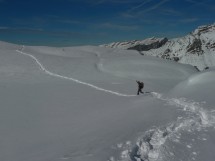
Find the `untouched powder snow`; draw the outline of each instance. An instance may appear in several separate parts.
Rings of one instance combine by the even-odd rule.
[[[214,106],[214,99],[213,101],[214,96],[215,86],[213,86],[213,85],[215,81],[215,68],[211,68],[211,69],[203,71],[203,72],[196,74],[192,75],[187,79],[186,80],[181,82],[176,86],[169,92],[169,95],[177,97],[185,97],[189,99],[194,99],[199,102],[207,102],[208,105],[213,106]]]
[[[64,160],[69,161],[157,161],[204,160],[213,161],[215,156],[214,150],[215,116],[213,93],[214,89],[214,68],[204,72],[197,72],[192,66],[180,64],[170,61],[148,56],[141,56],[138,52],[90,46],[61,48],[21,46],[0,42],[0,95],[1,99],[0,106],[0,137],[1,141],[0,148],[0,160],[9,161],[60,161]],[[145,84],[144,90],[149,92],[136,97],[137,87],[136,80],[143,80]]]

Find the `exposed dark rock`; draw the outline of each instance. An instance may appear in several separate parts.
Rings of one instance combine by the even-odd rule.
[[[171,60],[169,52],[170,54],[171,50],[170,49],[166,49],[162,55],[161,58]]]
[[[212,26],[203,26],[198,28],[200,33],[207,32],[207,30]]]
[[[177,62],[180,60],[179,57],[173,57],[173,60]]]
[[[202,43],[200,39],[195,38],[191,44],[187,47],[187,52],[193,53],[193,54],[197,53],[198,55],[203,53],[202,47]]]
[[[198,71],[200,71],[197,66],[194,66],[194,68]]]
[[[167,52],[167,54],[163,54],[161,57],[161,58],[171,60],[170,56]]]
[[[205,45],[207,48],[208,50],[210,47],[210,42],[209,42]]]
[[[200,34],[206,33],[212,29],[213,29],[214,25],[215,24],[211,25],[207,25],[198,27],[199,28],[194,31],[197,35],[202,35]]]
[[[215,43],[214,43],[210,45],[210,48],[215,48]]]
[[[163,38],[162,40],[152,41],[152,43],[146,44],[139,44],[135,46],[128,48],[130,50],[145,51],[147,51],[151,49],[156,49],[164,45],[168,40],[167,38]]]
[[[214,66],[214,63],[210,63],[214,61],[215,49],[215,23],[211,25],[201,26],[196,29],[189,34],[183,37],[169,40],[166,38],[154,38],[156,37],[149,38],[142,40],[136,40],[124,42],[114,43],[104,45],[102,46],[108,47],[124,49],[132,49],[138,51],[139,51],[140,55],[147,55],[156,56],[157,58],[161,58],[169,60],[172,60],[176,62],[184,63],[188,63],[191,65],[197,65],[198,69],[196,70],[204,70],[205,67],[210,66]],[[194,61],[195,59],[197,60],[204,56],[205,53],[207,59],[203,59],[197,63]],[[186,57],[190,57],[192,53],[193,61],[186,61]],[[211,62],[205,61],[212,58]],[[201,54],[201,57],[197,57],[200,56]]]
[[[164,54],[170,53],[172,51],[170,49],[166,49],[164,52]]]
[[[170,55],[171,53],[171,50],[169,48],[165,50],[161,57],[161,58],[169,60],[173,60],[177,62],[180,60],[179,57],[175,56],[175,54],[172,54],[173,55],[172,59]]]
[[[209,69],[209,67],[205,67],[205,70]]]
[[[206,45],[207,49],[215,48],[215,43],[212,43],[212,45],[209,41]]]

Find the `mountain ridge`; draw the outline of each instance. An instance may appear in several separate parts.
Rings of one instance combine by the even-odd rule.
[[[130,41],[118,42],[107,44],[101,45],[99,46],[105,47],[125,49],[131,50],[136,50],[140,52],[140,54],[145,55],[155,56],[160,58],[172,60],[176,61],[180,63],[192,65],[196,67],[200,70],[203,70],[213,66],[215,66],[215,23],[208,25],[200,26],[196,29],[184,37],[176,38],[168,40],[167,38],[157,38],[153,37],[142,40],[134,40]]]

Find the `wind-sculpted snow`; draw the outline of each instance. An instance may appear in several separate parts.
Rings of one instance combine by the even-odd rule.
[[[130,95],[124,94],[117,92],[109,90],[96,86],[95,85],[84,82],[77,79],[76,79],[69,77],[64,76],[54,73],[51,72],[44,67],[36,57],[30,54],[26,53],[22,51],[24,49],[24,45],[23,48],[20,50],[16,50],[17,52],[26,56],[28,56],[32,58],[42,71],[43,71],[47,74],[52,76],[57,77],[64,79],[70,80],[77,83],[91,87],[97,90],[112,94],[119,96],[128,97],[133,97],[137,95]]]
[[[182,110],[185,114],[186,117],[178,117],[175,121],[170,123],[165,126],[150,129],[143,134],[143,136],[139,137],[135,146],[131,146],[131,144],[124,144],[119,148],[124,149],[122,152],[119,160],[122,161],[160,161],[173,160],[177,157],[182,158],[182,156],[175,156],[174,152],[172,152],[170,147],[168,147],[167,142],[173,142],[179,145],[181,137],[185,132],[192,133],[203,131],[205,128],[215,127],[215,111],[213,110],[209,111],[202,107],[201,103],[186,100],[185,98],[167,98],[156,92],[152,92],[153,97],[165,102],[169,105],[173,107],[178,107],[178,110]],[[187,148],[191,148],[191,145],[187,145]],[[113,157],[109,161],[115,161]],[[192,157],[192,160],[195,160],[195,157]],[[196,156],[196,152],[192,152],[195,154]]]

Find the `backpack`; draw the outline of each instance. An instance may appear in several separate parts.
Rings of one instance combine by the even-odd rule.
[[[139,85],[140,88],[143,88],[144,87],[144,83],[142,82],[140,82]]]

